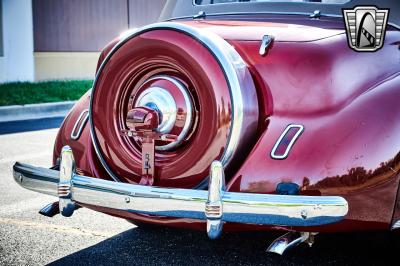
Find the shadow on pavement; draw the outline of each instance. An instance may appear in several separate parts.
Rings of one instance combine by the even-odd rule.
[[[64,119],[64,117],[54,117],[52,118],[35,119],[29,120],[25,120],[5,122],[1,122],[0,125],[0,135],[7,134],[22,132],[42,130],[47,129],[56,128],[60,127],[61,124]]]
[[[399,236],[378,232],[338,234],[325,234],[317,236],[315,245],[310,248],[304,243],[294,249],[287,252],[283,257],[273,254],[266,254],[265,249],[270,242],[282,233],[278,232],[254,232],[225,234],[222,239],[214,241],[209,240],[204,232],[200,232],[165,228],[154,228],[150,229],[134,228],[82,250],[55,261],[50,265],[118,265],[122,264],[143,265],[397,265],[397,253],[399,249]]]

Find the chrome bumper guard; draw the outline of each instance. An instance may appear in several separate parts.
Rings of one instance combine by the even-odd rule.
[[[224,191],[224,172],[220,162],[216,161],[211,164],[209,187],[209,191],[201,190],[165,188],[137,185],[104,180],[76,174],[74,158],[70,147],[66,146],[62,149],[60,171],[37,167],[16,162],[13,171],[15,181],[24,188],[38,192],[59,197],[59,205],[61,214],[65,216],[72,216],[76,204],[85,204],[113,209],[125,212],[170,217],[187,218],[207,220],[207,231],[210,238],[216,238],[222,233],[223,222],[249,223],[253,224],[286,226],[317,226],[337,222],[343,219],[348,211],[348,204],[344,198],[337,196],[311,196],[241,193]]]

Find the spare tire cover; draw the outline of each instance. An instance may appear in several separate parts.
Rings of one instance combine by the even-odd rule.
[[[243,60],[230,44],[214,33],[180,23],[167,22],[152,24],[128,35],[117,43],[105,59],[96,75],[91,97],[90,116],[92,137],[96,152],[103,165],[112,178],[117,181],[137,183],[141,180],[141,140],[126,136],[120,133],[126,128],[126,115],[130,108],[137,106],[156,106],[160,112],[160,132],[178,135],[178,140],[173,143],[156,142],[155,161],[155,174],[154,185],[170,187],[192,188],[205,183],[209,171],[209,167],[213,160],[220,160],[225,168],[239,157],[242,150],[255,135],[258,118],[258,106],[255,87],[250,74]]]

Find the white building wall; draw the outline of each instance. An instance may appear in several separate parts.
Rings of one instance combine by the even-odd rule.
[[[16,81],[34,81],[34,59],[32,9],[32,4],[31,0],[2,0],[3,38],[3,45],[4,55],[0,57],[0,83]]]

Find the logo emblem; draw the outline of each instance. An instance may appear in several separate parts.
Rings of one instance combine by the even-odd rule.
[[[383,46],[388,15],[389,13],[389,9],[379,9],[374,6],[358,6],[353,9],[343,9],[343,15],[346,26],[346,31],[349,45],[353,50],[362,52],[365,51],[375,51],[379,49]]]

